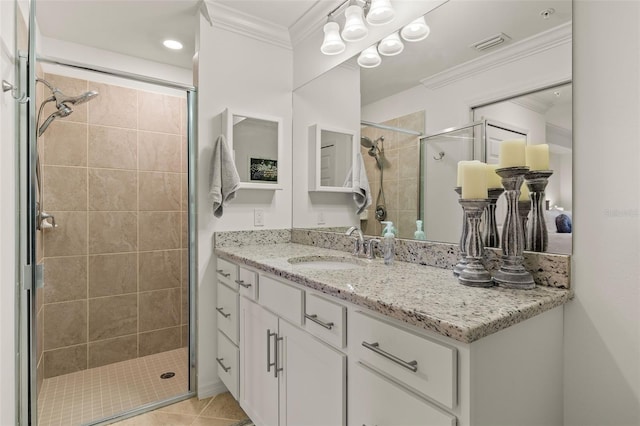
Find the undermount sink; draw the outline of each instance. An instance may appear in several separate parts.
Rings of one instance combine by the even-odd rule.
[[[289,263],[296,266],[305,267],[311,269],[338,270],[346,270],[358,268],[366,266],[366,261],[355,258],[332,256],[303,256],[299,257],[295,257],[288,259]]]

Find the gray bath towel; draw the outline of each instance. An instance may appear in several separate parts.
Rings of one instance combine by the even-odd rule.
[[[361,214],[372,202],[369,183],[363,159],[359,151],[357,154],[353,172],[353,196],[357,209],[356,214]]]
[[[211,177],[209,197],[213,207],[213,212],[214,216],[220,218],[223,214],[223,207],[236,196],[236,192],[239,188],[240,180],[237,170],[230,151],[227,146],[224,135],[220,135],[216,140],[214,144],[211,165]]]

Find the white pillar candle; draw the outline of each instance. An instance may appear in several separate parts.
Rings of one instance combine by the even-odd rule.
[[[487,177],[486,164],[479,162],[472,162],[462,165],[462,192],[461,199],[485,199],[488,197],[487,192]]]
[[[488,188],[502,188],[502,180],[500,176],[496,173],[496,169],[500,166],[497,164],[487,164],[486,170],[487,172],[487,184]]]
[[[525,150],[526,154],[526,165],[532,170],[549,170],[549,148],[548,144],[537,144],[535,145],[527,145]]]
[[[519,201],[529,201],[530,197],[529,196],[530,192],[525,182],[523,182],[523,183],[520,190],[520,194]]]
[[[457,179],[456,186],[461,188],[462,184],[462,166],[463,164],[472,163],[480,163],[479,160],[464,160],[458,162],[457,175]]]
[[[526,165],[525,154],[525,141],[521,140],[511,140],[509,141],[502,141],[500,144],[499,160],[500,168],[511,167],[521,167]]]

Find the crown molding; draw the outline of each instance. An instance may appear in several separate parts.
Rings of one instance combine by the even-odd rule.
[[[252,38],[261,41],[280,47],[291,50],[292,48],[289,32],[287,28],[273,23],[255,16],[250,15],[211,0],[204,0],[204,4],[210,17],[212,26]]]
[[[548,111],[551,106],[551,104],[535,99],[534,100],[531,96],[527,97],[523,97],[511,100],[510,102],[517,105],[535,112],[540,114],[544,114]]]
[[[317,0],[305,13],[305,14],[301,17],[289,28],[289,32],[291,40],[291,44],[295,46],[302,42],[317,31],[321,31],[327,20],[327,14],[344,1],[342,0],[333,0],[329,1]]]
[[[448,69],[444,71],[420,80],[420,83],[429,89],[437,89],[486,71],[545,51],[564,44],[572,42],[572,21],[510,45],[478,58],[466,62]]]

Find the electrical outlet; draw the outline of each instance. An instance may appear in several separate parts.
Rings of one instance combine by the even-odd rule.
[[[254,209],[254,226],[264,226],[264,210],[262,209]]]
[[[317,216],[317,224],[321,225],[324,224],[325,224],[325,220],[324,213],[323,211],[318,211]]]

